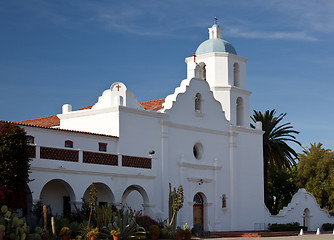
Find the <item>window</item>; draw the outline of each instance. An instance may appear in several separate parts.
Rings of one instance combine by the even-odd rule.
[[[237,126],[241,126],[245,123],[243,123],[244,118],[243,113],[244,111],[243,100],[240,96],[238,99],[237,97],[236,106],[236,124]]]
[[[34,144],[34,137],[30,135],[27,135],[27,143],[30,144]]]
[[[66,140],[65,143],[65,147],[68,148],[73,148],[73,142],[69,140]]]
[[[222,208],[226,208],[227,204],[226,206],[226,196],[224,193],[222,196]]]
[[[199,93],[197,93],[195,97],[195,112],[201,112],[201,103],[202,99],[201,98],[201,94]]]
[[[201,159],[203,152],[203,148],[202,144],[198,143],[196,143],[193,148],[193,154],[195,158],[199,160],[200,159]]]
[[[233,74],[234,72],[234,77],[233,75],[234,81],[234,86],[239,87],[240,87],[239,72],[239,65],[238,63],[234,63],[233,67],[234,69]]]
[[[99,151],[104,152],[108,151],[107,150],[107,143],[99,143]]]

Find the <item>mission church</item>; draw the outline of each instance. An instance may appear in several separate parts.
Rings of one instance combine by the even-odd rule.
[[[312,212],[321,211],[322,216],[329,215],[317,205],[313,196],[304,190],[300,190],[290,206],[285,207],[282,216],[271,216],[264,204],[263,182],[262,129],[261,123],[257,123],[255,129],[250,127],[250,92],[247,88],[246,75],[246,58],[239,56],[232,44],[222,39],[222,29],[215,23],[209,30],[209,39],[200,44],[194,55],[186,58],[187,76],[175,90],[173,94],[161,99],[139,103],[135,95],[124,83],[116,82],[103,92],[95,104],[75,111],[69,103],[62,106],[62,113],[54,116],[17,122],[26,132],[29,138],[29,152],[32,159],[30,178],[35,180],[28,183],[30,191],[30,205],[40,201],[50,206],[53,214],[65,215],[82,205],[82,198],[88,200],[90,185],[94,183],[98,191],[98,201],[100,205],[111,203],[118,207],[130,207],[154,218],[168,219],[168,206],[169,182],[173,187],[184,186],[184,204],[178,215],[178,226],[187,223],[191,226],[199,226],[206,231],[265,230],[268,223],[277,222],[287,223],[296,218],[302,225],[308,224],[312,228],[318,227],[313,221],[318,218]],[[298,202],[312,202],[308,208]]]

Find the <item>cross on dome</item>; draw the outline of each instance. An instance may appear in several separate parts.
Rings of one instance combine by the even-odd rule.
[[[119,92],[119,88],[121,88],[120,84],[119,86],[118,84],[116,87]]]
[[[209,27],[209,39],[222,39],[222,31],[223,29],[218,26],[217,23],[217,17],[214,17],[215,23],[210,29]]]

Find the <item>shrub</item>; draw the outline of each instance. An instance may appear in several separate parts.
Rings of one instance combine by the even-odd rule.
[[[148,216],[137,216],[136,218],[136,222],[139,226],[144,228],[147,231],[149,231],[149,227],[152,225],[156,225],[159,226],[159,223],[150,217]]]
[[[334,224],[328,223],[324,223],[322,226],[322,230],[325,231],[332,231],[334,228]]]
[[[281,224],[276,224],[278,223],[270,224],[268,226],[268,230],[274,232],[291,231],[300,231],[300,229],[307,230],[307,227],[303,226],[299,226],[301,225],[297,222],[291,222],[293,223]]]
[[[157,225],[150,225],[149,227],[149,231],[151,235],[156,235],[154,234],[159,235],[161,232],[161,230],[159,226]]]

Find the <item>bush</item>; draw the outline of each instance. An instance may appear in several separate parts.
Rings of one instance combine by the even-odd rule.
[[[23,129],[16,124],[7,122],[0,121],[0,191],[0,205],[6,205],[11,208],[26,208],[25,189],[26,184],[28,181],[28,173],[30,165],[29,163],[30,159],[28,154],[27,139],[26,135]]]
[[[147,231],[149,231],[149,226],[151,225],[155,225],[159,226],[160,229],[159,223],[150,217],[148,216],[136,216],[136,222],[139,226],[144,228]]]
[[[324,223],[322,226],[322,230],[325,231],[332,231],[334,228],[334,224],[328,223]]]
[[[301,225],[297,222],[291,222],[293,223],[281,224],[276,224],[278,223],[270,224],[268,226],[268,230],[274,232],[294,231],[300,231],[302,228],[305,231],[307,231],[307,227],[303,226],[299,226]]]

